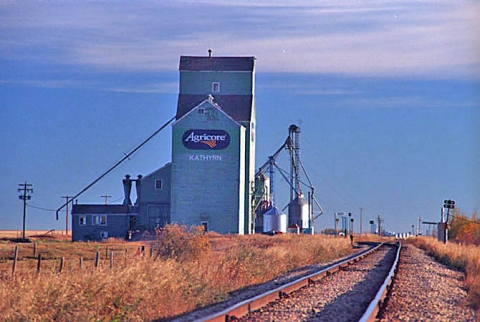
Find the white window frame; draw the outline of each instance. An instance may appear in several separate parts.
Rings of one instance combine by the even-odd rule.
[[[92,215],[92,225],[95,226],[107,226],[108,222],[107,221],[107,215]]]
[[[161,179],[156,179],[155,182],[155,190],[163,190],[163,180]],[[160,182],[160,188],[157,187],[157,182]]]
[[[87,219],[86,215],[83,215],[79,216],[79,225],[82,226],[86,226],[86,223]]]
[[[220,82],[213,82],[212,85],[212,93],[219,93],[220,91]]]
[[[102,226],[107,226],[107,215],[101,215],[97,216],[99,217],[99,225]]]

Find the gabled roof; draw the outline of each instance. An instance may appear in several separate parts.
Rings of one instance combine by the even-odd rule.
[[[174,125],[180,121],[189,114],[196,110],[198,108],[206,103],[219,110],[219,112],[226,116],[229,119],[236,124],[240,126],[243,126],[235,120],[232,116],[227,113],[218,105],[214,102],[214,97],[210,95],[206,98],[203,95],[201,96],[205,98],[199,103],[198,103],[189,110],[184,113],[181,117],[177,117],[175,122],[172,124]]]
[[[195,56],[180,56],[180,65],[179,67],[180,71],[240,71],[253,72],[254,68],[255,57],[207,57],[203,56],[199,57]]]
[[[144,179],[146,179],[154,175],[159,172],[164,171],[170,167],[171,165],[171,163],[169,162],[167,163],[162,167],[158,169],[157,169],[150,173],[145,176],[142,177],[142,181]]]
[[[253,96],[249,95],[219,95],[214,97],[214,101],[222,110],[236,121],[239,122],[245,121],[247,122],[251,120],[252,107],[253,101]],[[176,117],[177,120],[184,116],[188,112],[205,100],[205,95],[200,95],[180,94],[178,98],[177,112]]]

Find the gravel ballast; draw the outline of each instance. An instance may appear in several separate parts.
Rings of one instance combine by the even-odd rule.
[[[319,282],[291,293],[287,298],[278,300],[260,310],[239,319],[239,321],[357,321],[361,317],[386,277],[395,258],[397,248],[384,246],[380,250],[352,265],[324,278]]]
[[[474,311],[467,306],[467,294],[463,286],[464,274],[439,263],[430,257],[423,251],[410,244],[403,247],[400,259],[400,265],[391,292],[390,297],[382,311],[380,321],[476,321]]]
[[[398,271],[390,293],[391,297],[386,302],[378,321],[478,321],[473,310],[467,306],[467,294],[464,287],[464,274],[437,262],[423,251],[411,245],[403,245]],[[239,321],[357,321],[362,311],[373,297],[374,292],[385,276],[388,263],[394,252],[383,249],[356,264],[327,277],[309,287],[294,292],[287,297],[270,304],[258,311],[243,317]],[[233,294],[227,302],[174,318],[175,321],[193,321],[245,299],[261,293],[287,282],[297,275],[303,275],[320,267],[310,267],[278,278],[268,283]]]

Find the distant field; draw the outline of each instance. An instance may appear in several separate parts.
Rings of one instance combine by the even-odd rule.
[[[0,230],[0,238],[18,238],[22,237],[22,230]],[[27,230],[26,233],[26,237],[34,236],[36,235],[40,235],[53,232],[57,234],[65,235],[65,230],[52,230],[54,231],[46,230]],[[71,236],[71,231],[69,230],[67,235]]]

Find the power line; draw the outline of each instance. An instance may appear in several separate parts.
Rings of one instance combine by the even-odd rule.
[[[108,205],[108,199],[112,197],[113,196],[107,195],[103,195],[99,197],[104,198],[104,201],[105,205]]]
[[[112,202],[115,202],[120,200],[124,198],[125,197],[120,197],[118,198],[113,200]]]
[[[55,209],[51,209],[40,207],[35,206],[28,204],[27,203],[27,207],[33,208],[45,211],[49,211],[53,212],[57,210]]]
[[[68,201],[59,208],[56,211],[56,215],[58,221],[58,215],[59,211],[65,207],[71,201],[75,199],[99,181],[124,161],[127,159],[144,145],[149,141],[156,135],[161,131],[177,117],[175,116],[174,116],[151,135],[133,150],[124,156],[124,157],[108,170],[95,180],[81,191],[74,196]]]

